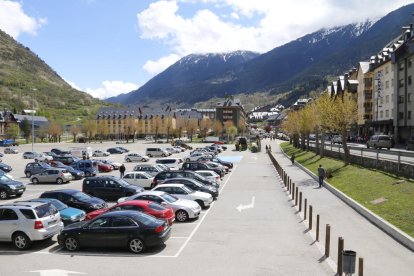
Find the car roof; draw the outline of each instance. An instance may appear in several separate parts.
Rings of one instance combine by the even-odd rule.
[[[45,202],[40,202],[22,201],[16,201],[16,202],[8,204],[0,205],[1,207],[10,206],[14,206],[19,207],[17,206],[24,207],[37,207],[45,204]]]
[[[151,203],[153,203],[152,201],[146,200],[128,200],[130,201],[125,201],[116,205],[121,206],[128,205],[141,206],[146,206]]]
[[[139,193],[134,195],[134,196],[143,195],[155,195],[159,196],[163,194],[166,194],[166,192],[160,191],[146,191]]]
[[[64,193],[69,194],[74,194],[78,192],[82,192],[81,191],[73,189],[60,189],[58,190],[54,190],[46,191],[42,194],[46,194],[56,192]]]
[[[155,187],[181,187],[185,186],[184,184],[174,183],[176,184],[170,183],[172,184],[160,184]]]
[[[99,217],[106,217],[110,216],[111,217],[115,215],[118,215],[132,217],[137,214],[137,211],[129,210],[119,210],[115,211],[107,212],[105,213],[100,215]]]

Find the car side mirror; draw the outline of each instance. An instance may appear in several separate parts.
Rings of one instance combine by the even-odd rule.
[[[165,206],[166,204],[167,206],[167,203],[163,201],[162,203],[161,201],[161,205]]]

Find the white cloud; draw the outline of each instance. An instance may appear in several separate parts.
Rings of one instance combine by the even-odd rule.
[[[80,91],[82,91],[82,89],[73,82],[68,80],[64,78],[62,79],[71,86],[71,87]]]
[[[91,95],[96,98],[103,99],[119,95],[119,94],[124,93],[130,92],[139,88],[139,85],[134,83],[119,81],[103,81],[102,83],[102,87],[94,89],[88,88],[87,88],[83,91],[85,91]]]
[[[155,75],[163,71],[171,65],[180,59],[180,56],[175,54],[171,54],[171,55],[164,57],[161,58],[155,61],[150,60],[146,62],[142,69],[146,70],[150,75]]]
[[[330,27],[362,21],[368,18],[378,18],[393,10],[411,2],[407,0],[381,1],[375,0],[351,0],[347,1],[329,0],[297,0],[293,1],[277,0],[272,1],[266,0],[199,0],[181,0],[177,1],[160,1],[150,4],[147,9],[137,14],[141,37],[145,39],[157,40],[169,47],[171,54],[156,61],[149,61],[143,66],[146,71],[156,73],[160,71],[153,68],[166,68],[177,60],[170,58],[173,54],[180,57],[193,53],[228,52],[238,50],[249,50],[259,52],[265,52],[299,37],[325,27]],[[184,17],[179,14],[180,5],[195,5],[201,2],[211,6],[212,10],[206,9],[199,9],[191,17]],[[219,16],[214,13],[213,9],[221,14],[224,9],[230,10],[229,16]],[[233,19],[239,19],[236,24]]]
[[[29,16],[23,11],[22,6],[19,2],[15,2],[6,0],[0,0],[0,29],[1,29],[16,39],[21,33],[28,33],[35,36],[38,28],[47,23],[47,20],[43,18],[39,18],[37,19]]]

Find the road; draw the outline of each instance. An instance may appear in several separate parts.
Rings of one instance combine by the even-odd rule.
[[[164,247],[156,248],[142,255],[134,255],[125,250],[85,249],[75,253],[69,253],[59,247],[55,242],[56,238],[49,242],[37,243],[28,252],[17,252],[9,243],[0,243],[0,261],[1,265],[0,276],[29,275],[77,275],[73,272],[89,275],[169,275],[335,275],[328,263],[321,261],[322,253],[313,245],[313,240],[298,216],[293,215],[292,205],[280,187],[280,183],[267,155],[263,153],[236,152],[229,149],[220,156],[236,161],[234,169],[225,178],[222,184],[220,198],[207,210],[203,211],[200,219],[187,223],[174,223],[171,237]],[[28,185],[28,190],[22,198],[36,197],[44,190],[65,187],[80,188],[81,180],[59,186],[51,185]],[[24,160],[19,156],[3,158],[5,162],[15,167],[14,174],[17,178],[25,179],[23,175]],[[148,144],[136,143],[125,146],[141,153]],[[104,149],[112,145],[108,144],[91,144],[96,148]],[[131,170],[134,164],[127,163],[127,171]],[[113,156],[114,161],[120,161],[122,156]],[[43,146],[36,145],[37,151],[43,151]],[[46,145],[45,150],[57,145]],[[21,153],[25,146],[20,146]]]

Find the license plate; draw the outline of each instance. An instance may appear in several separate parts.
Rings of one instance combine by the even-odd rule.
[[[56,224],[57,220],[52,220],[54,221],[50,221],[49,220],[48,225]]]
[[[18,192],[22,192],[23,190],[24,189],[19,189]]]

